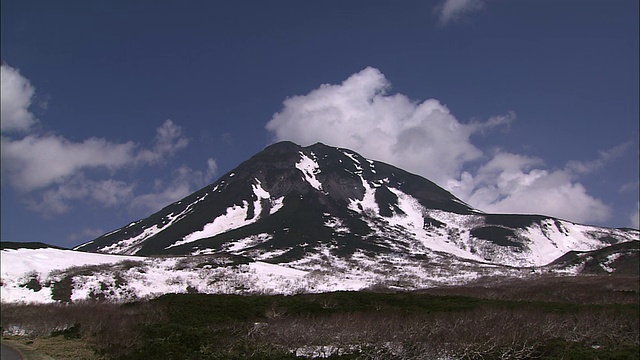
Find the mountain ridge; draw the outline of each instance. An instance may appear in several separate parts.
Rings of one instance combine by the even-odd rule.
[[[616,243],[638,239],[638,231],[582,225],[543,215],[509,214],[487,214],[473,208],[429,180],[382,162],[367,159],[349,149],[328,146],[320,143],[304,147],[291,142],[280,142],[267,147],[209,185],[151,215],[75,248],[83,251],[133,255],[175,255],[228,253],[275,263],[293,263],[325,251],[337,257],[348,258],[361,255],[374,257],[384,254],[411,256],[452,256],[459,259],[513,266],[543,266],[570,251],[589,251]]]
[[[70,302],[92,300],[133,301],[171,293],[291,294],[374,289],[416,290],[448,285],[460,285],[483,279],[525,278],[590,274],[637,276],[640,231],[589,226],[541,215],[509,214],[489,214],[478,211],[430,181],[388,164],[364,158],[352,150],[317,144],[305,147],[287,142],[269,146],[211,184],[143,219],[138,220],[70,250],[46,248],[30,249],[2,249],[2,302]]]

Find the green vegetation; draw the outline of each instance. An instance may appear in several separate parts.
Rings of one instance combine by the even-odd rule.
[[[37,292],[41,290],[42,289],[42,285],[39,280],[38,276],[36,273],[32,273],[28,281],[22,284],[20,284],[21,287],[25,287],[35,292]]]
[[[432,289],[421,292],[340,292],[283,296],[252,295],[168,294],[152,300],[118,305],[102,302],[48,305],[2,305],[2,324],[4,328],[29,329],[28,336],[39,339],[56,336],[70,342],[82,340],[92,348],[96,356],[108,359],[285,359],[329,355],[334,359],[413,359],[417,358],[512,359],[639,359],[638,281],[637,277],[605,277],[546,278],[479,283],[466,286]]]
[[[68,275],[64,277],[60,280],[53,283],[51,291],[52,296],[51,296],[53,300],[62,302],[63,303],[71,303],[71,298],[73,287],[72,288],[73,281],[73,277]]]

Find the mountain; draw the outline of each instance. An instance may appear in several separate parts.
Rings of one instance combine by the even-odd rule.
[[[551,217],[537,215],[487,214],[473,208],[427,179],[382,162],[367,159],[351,150],[327,146],[319,143],[305,148],[290,142],[279,142],[268,147],[210,185],[144,219],[136,221],[75,248],[82,251],[139,256],[224,254],[244,257],[250,261],[263,261],[309,269],[316,265],[334,267],[338,262],[362,259],[362,263],[400,257],[422,264],[440,264],[444,261],[515,267],[532,267],[546,265],[571,251],[591,251],[615,244],[639,239],[639,231],[631,229],[611,229],[577,224]]]
[[[549,264],[549,267],[560,269],[566,269],[577,268],[579,274],[609,274],[611,273],[633,275],[640,275],[640,241],[631,241],[613,245],[600,249],[589,251],[571,251]]]
[[[371,289],[396,289],[411,290],[468,283],[476,279],[547,278],[543,276],[594,274],[637,276],[639,230],[613,229],[582,225],[541,215],[487,214],[473,208],[429,180],[384,163],[366,159],[353,151],[319,144],[303,147],[286,141],[268,147],[210,185],[144,219],[136,221],[71,250],[55,249],[37,244],[30,248],[9,244],[0,251],[0,293],[2,302],[70,302],[90,300],[125,301],[154,297],[168,293],[198,292],[202,293],[285,294]]]
[[[8,242],[4,241],[0,243],[0,250],[9,249],[38,249],[51,248],[56,249],[63,250],[65,248],[57,246],[44,243],[40,242]]]

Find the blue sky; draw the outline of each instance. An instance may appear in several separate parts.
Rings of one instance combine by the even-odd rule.
[[[276,140],[291,140],[306,146],[318,141],[355,150],[367,157],[385,161],[428,177],[476,207],[487,212],[540,213],[578,222],[615,227],[638,227],[638,86],[638,1],[528,1],[454,0],[389,2],[367,1],[184,2],[172,1],[57,2],[8,0],[1,3],[2,91],[2,241],[41,241],[70,247],[142,218],[208,184]]]

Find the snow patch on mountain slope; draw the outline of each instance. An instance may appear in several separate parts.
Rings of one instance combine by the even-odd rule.
[[[615,272],[615,269],[614,269],[609,266],[624,254],[622,253],[615,253],[607,256],[606,260],[604,262],[600,263],[601,268],[606,271],[606,272],[611,273]]]
[[[469,238],[454,229],[425,229],[425,218],[429,213],[415,198],[395,188],[386,187],[398,197],[397,207],[401,210],[390,217],[379,216],[379,209],[375,199],[375,190],[363,181],[365,188],[365,195],[362,201],[352,200],[348,207],[352,210],[362,213],[364,209],[373,209],[367,213],[377,216],[367,216],[363,218],[378,238],[388,239],[386,246],[395,251],[404,251],[410,254],[421,254],[433,252],[439,252],[448,253],[461,258],[476,261],[485,261],[483,257],[471,251]],[[459,218],[457,222],[464,223]],[[445,213],[447,216],[452,213]]]
[[[325,226],[330,228],[333,229],[334,233],[341,234],[347,234],[351,231],[350,230],[339,217],[330,217],[329,218],[325,220],[324,225]]]
[[[103,247],[97,250],[100,252],[115,254],[134,254],[139,251],[139,247],[146,239],[155,235],[162,231],[164,227],[159,227],[157,224],[149,228],[144,229],[142,233],[138,235],[131,238],[119,241],[108,246]]]
[[[284,204],[283,202],[284,200],[284,196],[279,198],[278,198],[271,201],[271,204],[270,215],[274,214],[276,212],[281,209]]]
[[[229,243],[228,243],[223,246],[223,250],[235,254],[240,254],[244,250],[251,247],[261,244],[270,240],[274,237],[269,234],[264,233],[255,235]]]
[[[158,234],[172,225],[193,211],[193,207],[198,203],[206,198],[208,194],[208,192],[190,204],[182,211],[177,214],[172,213],[167,216],[168,222],[163,225],[155,225],[146,229],[144,229],[142,233],[133,237],[119,241],[111,245],[98,249],[99,252],[115,254],[124,254],[133,255],[138,252],[140,248],[138,245],[140,245],[147,239]],[[141,221],[131,223],[128,227],[132,227]],[[74,250],[82,248],[84,245],[88,245],[88,243],[75,248]],[[215,187],[212,191],[215,191]]]
[[[363,170],[363,169],[360,162],[355,156],[355,154],[342,150],[342,152],[343,154],[351,159],[355,167],[356,167],[357,173],[361,174]]]
[[[375,187],[371,186],[368,181],[367,181],[360,175],[361,182],[364,189],[364,194],[362,199],[349,199],[348,209],[349,209],[358,213],[368,213],[371,215],[375,216],[379,215],[379,207],[375,199]]]
[[[597,239],[585,235],[590,227],[563,222],[563,227],[550,218],[541,224],[535,224],[517,233],[517,241],[523,242],[521,247],[499,245],[489,241],[471,236],[471,230],[484,225],[484,218],[479,215],[464,215],[435,210],[427,210],[414,198],[397,189],[388,187],[398,198],[398,206],[404,214],[400,213],[387,218],[383,218],[368,222],[371,228],[376,229],[376,234],[381,237],[394,238],[393,228],[398,226],[408,230],[402,239],[393,239],[396,244],[401,240],[407,245],[406,251],[413,254],[432,252],[448,253],[463,259],[500,264],[510,266],[541,266],[553,261],[567,252],[575,249],[588,250],[602,247],[602,243]],[[442,228],[423,226],[425,216],[448,225]],[[386,220],[389,227],[379,225]]]
[[[315,154],[311,153],[314,159],[311,158],[302,152],[299,152],[301,157],[299,162],[295,164],[295,167],[301,171],[304,175],[305,179],[311,186],[320,191],[322,191],[322,185],[318,179],[317,181],[316,175],[321,171],[319,166],[315,159]]]
[[[522,230],[519,234],[529,239],[526,246],[530,252],[531,265],[538,266],[546,265],[564,254],[572,250],[582,251],[594,249],[603,245],[598,241],[584,237],[580,228],[572,224],[564,224],[564,228],[562,232],[558,231],[552,220],[548,219],[541,222],[541,224],[534,224],[527,228]]]
[[[268,250],[270,251],[264,250],[251,250],[244,253],[245,256],[249,256],[255,259],[260,261],[272,259],[283,255],[292,250],[291,246],[284,248],[278,249]]]
[[[44,274],[53,270],[60,270],[75,266],[109,264],[120,262],[126,260],[132,260],[137,261],[145,258],[134,256],[112,255],[80,252],[69,250],[62,250],[50,248],[42,248],[40,249],[7,249],[0,251],[0,266],[3,279],[9,279],[25,273],[32,272],[40,274]]]
[[[262,200],[271,200],[270,193],[263,188],[259,179],[255,179],[255,183],[251,184],[255,199],[253,202],[253,216],[249,217],[249,205],[248,201],[244,200],[242,206],[234,205],[228,208],[224,214],[217,217],[212,222],[205,225],[202,230],[196,231],[187,235],[182,239],[166,247],[166,249],[186,244],[202,239],[211,237],[248,225],[257,221],[262,210]],[[271,202],[270,214],[276,213],[282,206],[283,198],[279,198]]]
[[[502,227],[501,225],[486,224],[485,216],[481,214],[464,215],[438,210],[425,209],[417,199],[383,182],[373,186],[361,176],[364,192],[363,199],[351,199],[348,208],[365,216],[361,217],[369,226],[378,243],[382,243],[392,251],[406,252],[410,254],[422,254],[445,253],[464,259],[484,263],[489,263],[515,267],[533,267],[546,265],[566,253],[573,250],[586,251],[604,247],[603,241],[607,236],[628,237],[628,241],[634,240],[633,235],[613,229],[609,230],[576,224],[554,219],[544,219],[539,222],[534,222],[528,227],[514,230],[513,245],[488,240],[472,235],[474,229],[487,226]],[[397,204],[392,216],[384,217],[379,214],[379,208],[375,198],[376,187],[384,185],[397,197]],[[338,227],[339,219],[333,219],[324,225],[331,227]],[[426,218],[446,225],[434,226],[426,223]]]
[[[424,216],[425,208],[421,205],[417,199],[397,189],[390,187],[387,188],[398,197],[398,206],[405,214],[394,214],[394,216],[388,219],[389,224],[393,226],[401,226],[410,229],[423,229],[424,225]]]
[[[252,189],[254,193],[258,199],[270,199],[270,193],[263,189],[261,185],[261,181],[259,179],[255,179],[256,183],[257,184],[252,184]]]
[[[196,231],[184,237],[183,239],[176,242],[167,247],[167,249],[196,241],[200,239],[211,237],[249,224],[255,221],[255,217],[251,219],[247,219],[247,212],[249,208],[248,203],[245,199],[242,206],[234,205],[228,208],[224,214],[219,216],[212,222],[205,225],[202,230]]]
[[[85,246],[89,245],[93,243],[94,243],[93,239],[92,241],[87,242],[78,246],[75,247],[71,250],[78,250]],[[118,231],[119,230],[116,230],[106,235],[109,235]]]

